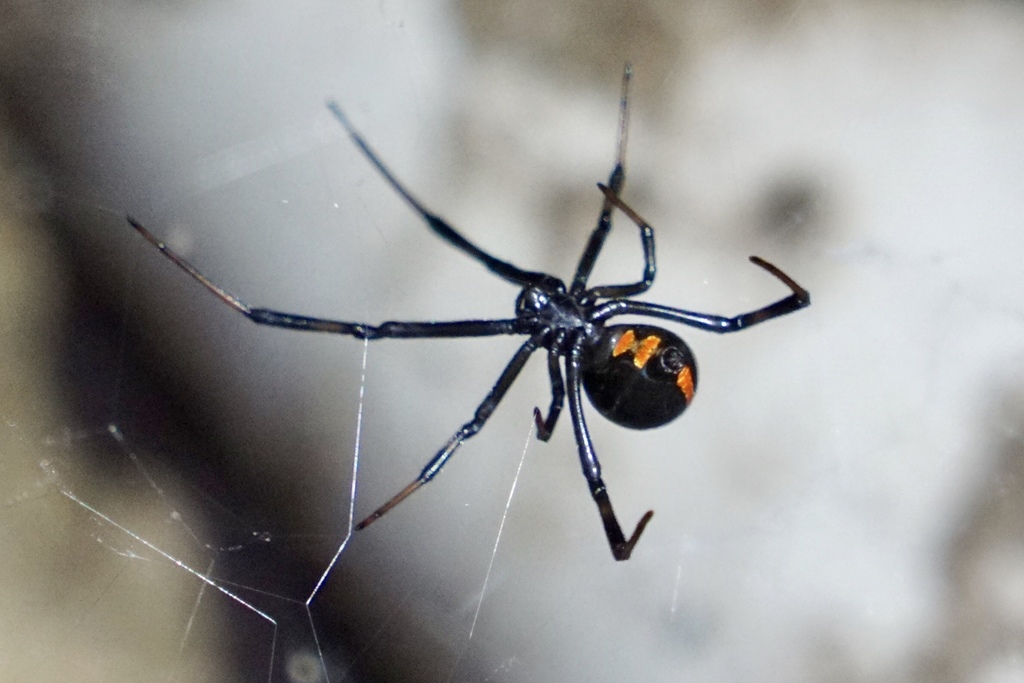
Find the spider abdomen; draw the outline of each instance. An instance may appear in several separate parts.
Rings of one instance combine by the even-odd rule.
[[[687,408],[694,396],[697,384],[697,370],[694,356],[687,344],[678,336],[661,328],[645,325],[617,325],[604,328],[596,342],[589,347],[585,356],[582,378],[583,386],[593,405],[605,418],[627,428],[646,429],[661,426],[675,419]]]

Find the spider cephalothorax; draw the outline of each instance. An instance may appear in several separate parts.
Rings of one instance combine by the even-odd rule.
[[[596,228],[592,232],[569,287],[555,276],[521,269],[478,248],[438,216],[428,211],[392,174],[334,102],[328,106],[365,157],[439,237],[479,262],[494,274],[523,288],[517,299],[514,318],[441,322],[386,322],[374,325],[310,317],[251,307],[219,287],[129,216],[129,223],[168,258],[230,306],[260,324],[302,330],[342,334],[361,339],[465,337],[520,335],[527,336],[468,423],[459,428],[410,484],[356,526],[364,529],[437,475],[458,447],[482,428],[534,351],[546,350],[552,397],[546,416],[534,409],[538,438],[548,441],[567,398],[583,473],[597,505],[614,558],[627,560],[653,512],[645,513],[628,539],[624,536],[611,505],[583,414],[581,394],[584,389],[598,412],[611,421],[631,429],[658,427],[678,417],[692,401],[697,384],[696,360],[686,343],[676,334],[652,325],[605,325],[611,318],[627,315],[661,319],[717,333],[734,332],[805,307],[811,302],[808,292],[773,265],[755,256],[749,259],[782,281],[793,293],[777,302],[748,313],[727,317],[682,310],[629,298],[649,290],[656,275],[653,229],[619,197],[625,182],[624,164],[630,71],[627,65],[623,79],[617,159],[606,186],[599,185],[604,197]],[[610,229],[613,210],[620,210],[639,228],[644,258],[642,278],[635,283],[587,287],[588,279]]]

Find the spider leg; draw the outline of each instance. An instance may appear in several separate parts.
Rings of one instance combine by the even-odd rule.
[[[718,333],[736,332],[777,317],[788,314],[810,305],[810,294],[776,266],[756,256],[750,256],[751,262],[763,268],[779,279],[794,292],[789,296],[757,310],[730,317],[688,311],[651,303],[626,300],[610,301],[596,308],[589,316],[589,320],[596,323],[616,316],[629,314],[640,315],[663,319]]]
[[[552,392],[552,398],[546,418],[543,418],[539,408],[534,407],[534,415],[537,431],[537,439],[546,442],[550,438],[558,419],[564,403],[565,393],[564,383],[562,379],[559,363],[559,356],[555,350],[549,348],[548,359],[548,365],[549,375]]]
[[[603,204],[597,225],[591,234],[574,276],[571,287],[570,294],[577,295],[585,290],[587,281],[591,273],[611,227],[612,204],[606,199]],[[624,183],[624,174],[623,167],[617,164],[609,179],[609,184],[614,188],[616,179],[620,188]]]
[[[494,257],[470,242],[440,217],[426,209],[420,202],[394,175],[351,123],[338,104],[329,100],[326,105],[345,130],[356,146],[387,182],[413,209],[439,237],[479,262],[495,274],[510,282],[524,287],[557,283],[556,279],[544,273],[523,270],[510,263]]]
[[[582,468],[593,498],[598,507],[611,551],[615,559],[620,561],[628,559],[646,526],[654,515],[653,510],[649,510],[642,516],[629,539],[625,538],[614,511],[604,483],[601,477],[601,469],[586,424],[581,401],[581,380],[580,376],[582,348],[580,343],[576,343],[566,361],[566,375],[570,413],[572,418]]]
[[[361,339],[460,338],[521,334],[517,320],[513,319],[408,322],[404,321],[387,321],[373,325],[310,317],[257,308],[249,311],[248,317],[256,323],[302,331],[313,331],[348,335]]]
[[[522,333],[515,319],[451,321],[447,322],[406,322],[388,321],[376,326],[372,325],[310,317],[259,308],[253,308],[214,283],[186,260],[156,237],[132,217],[127,217],[128,222],[147,240],[176,265],[194,278],[222,301],[258,324],[301,330],[349,335],[359,339],[468,337],[491,336]]]
[[[596,226],[590,237],[579,262],[571,286],[570,293],[575,295],[583,292],[611,227],[612,204],[606,199],[604,203]],[[628,88],[632,73],[631,65],[627,63],[624,69],[620,102],[620,114],[616,162],[608,180],[608,184],[616,194],[623,190],[625,179],[625,158],[628,128]]]
[[[648,290],[653,283],[656,273],[654,233],[652,227],[621,200],[616,191],[602,184],[597,184],[605,196],[606,205],[620,209],[630,218],[639,229],[644,256],[644,269],[642,279],[634,283],[622,285],[606,285],[593,288],[588,292],[591,298],[623,298],[638,295]]]
[[[370,525],[400,503],[410,495],[435,477],[462,443],[476,434],[484,425],[517,377],[531,354],[538,348],[543,335],[538,333],[523,343],[509,362],[488,394],[478,407],[472,419],[457,430],[449,440],[425,466],[418,478],[381,506],[357,525],[355,530],[360,530]]]

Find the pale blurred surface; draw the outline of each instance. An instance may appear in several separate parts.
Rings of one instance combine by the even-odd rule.
[[[1024,191],[1024,6],[1002,3],[479,3],[323,3],[78,3],[72,15],[55,3],[7,4],[0,27],[4,189],[0,206],[0,521],[5,551],[0,566],[0,663],[6,680],[322,680],[492,681],[1018,681],[1024,679],[1024,298]],[[334,97],[414,193],[483,247],[521,266],[569,277],[595,220],[614,152],[619,75],[627,59],[635,68],[626,198],[657,230],[659,275],[645,300],[724,315],[755,309],[786,292],[746,259],[754,253],[776,263],[812,292],[813,307],[735,336],[680,330],[697,354],[702,383],[694,406],[672,426],[635,433],[589,418],[618,515],[630,525],[649,507],[658,513],[629,563],[613,563],[579,468],[567,419],[547,445],[530,440],[511,504],[505,508],[532,424],[532,408],[550,400],[544,362],[533,360],[482,434],[465,445],[441,477],[349,542],[316,592],[346,533],[354,454],[359,453],[357,518],[403,487],[479,403],[516,347],[516,340],[392,341],[362,342],[256,327],[209,295],[134,234],[122,218],[130,212],[230,291],[256,306],[356,321],[509,317],[517,292],[432,236],[353,149],[322,104]],[[620,219],[592,281],[633,281],[641,268],[635,229]]]

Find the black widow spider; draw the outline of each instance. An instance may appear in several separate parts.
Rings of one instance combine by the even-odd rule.
[[[538,439],[548,441],[567,397],[582,469],[600,513],[614,559],[627,560],[654,511],[645,512],[627,541],[613,511],[584,417],[581,398],[581,386],[601,415],[620,425],[638,430],[660,426],[678,417],[691,402],[698,382],[694,355],[680,336],[651,325],[605,325],[611,318],[629,314],[658,318],[718,333],[734,332],[805,307],[810,303],[809,293],[775,266],[753,255],[750,260],[782,281],[793,294],[761,309],[731,317],[694,312],[628,299],[649,290],[656,274],[653,229],[619,197],[625,182],[624,162],[628,117],[628,87],[632,69],[627,65],[623,76],[617,157],[607,185],[600,185],[604,200],[596,227],[590,237],[569,287],[556,277],[543,273],[523,270],[478,248],[438,216],[430,212],[399,182],[333,101],[327,106],[368,161],[441,239],[470,256],[496,275],[522,288],[513,318],[438,322],[384,322],[377,326],[302,316],[249,306],[219,287],[130,216],[127,221],[163,254],[224,302],[256,323],[278,327],[349,335],[359,339],[473,337],[512,335],[527,336],[476,411],[474,417],[455,432],[415,480],[356,526],[363,530],[436,476],[462,442],[476,434],[490,417],[534,351],[546,349],[552,396],[546,417],[535,407],[534,414]],[[644,257],[643,278],[636,283],[587,287],[587,282],[611,226],[611,214],[617,207],[639,227]],[[564,382],[559,359],[564,358]]]

